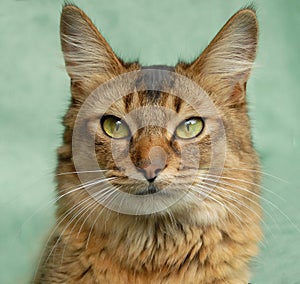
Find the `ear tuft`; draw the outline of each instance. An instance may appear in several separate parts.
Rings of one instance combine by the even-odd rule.
[[[74,5],[70,4],[66,4],[63,8],[61,16],[60,27],[61,43],[67,71],[73,81],[89,80],[93,75],[101,75],[108,78],[118,75],[121,71],[123,67],[121,60],[119,60],[103,37],[99,32],[92,22],[81,9]]]
[[[183,67],[188,72],[195,78],[201,78],[207,90],[213,92],[228,91],[236,93],[236,90],[240,89],[243,91],[253,65],[256,55],[258,35],[258,26],[255,12],[252,8],[249,8],[241,10],[231,17],[199,57],[192,63]],[[178,65],[180,69],[180,63]]]

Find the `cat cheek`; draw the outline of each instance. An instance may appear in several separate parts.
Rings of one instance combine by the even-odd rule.
[[[171,142],[171,147],[174,152],[176,156],[180,156],[181,154],[182,144],[181,146],[178,140],[174,140],[172,141]]]
[[[90,137],[90,139],[93,139],[96,145],[101,145],[107,140],[99,124],[99,119],[97,118],[92,118],[94,119],[89,119],[86,123],[86,131],[87,133]]]

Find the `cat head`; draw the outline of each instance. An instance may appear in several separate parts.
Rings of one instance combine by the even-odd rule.
[[[190,63],[179,62],[175,67],[159,66],[142,67],[138,62],[126,63],[118,57],[85,13],[74,5],[65,5],[61,17],[61,42],[67,71],[71,79],[72,100],[64,121],[65,129],[64,144],[59,150],[59,189],[65,193],[73,187],[73,192],[65,195],[72,205],[89,197],[106,208],[128,214],[145,214],[171,212],[183,219],[187,212],[195,212],[189,218],[197,222],[212,223],[231,214],[232,208],[227,204],[230,199],[239,200],[236,186],[228,187],[218,181],[225,176],[229,179],[246,180],[253,183],[257,182],[258,176],[254,171],[237,171],[246,167],[257,169],[258,163],[251,141],[250,129],[245,97],[246,85],[256,54],[258,31],[255,12],[251,8],[239,10],[224,26],[198,58]],[[251,194],[243,191],[243,196],[252,198]],[[62,175],[67,172],[73,175]]]

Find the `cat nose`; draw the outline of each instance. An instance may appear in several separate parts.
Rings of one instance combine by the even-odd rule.
[[[148,182],[154,182],[154,181],[161,171],[166,167],[167,155],[167,154],[164,149],[158,146],[155,146],[150,149],[148,156],[149,154],[149,159],[146,161],[141,161],[144,166],[142,167],[138,167],[138,170],[143,173],[144,177],[146,178]]]
[[[163,166],[159,164],[150,164],[148,167],[144,168],[139,168],[139,171],[143,173],[143,174],[149,183],[154,182],[154,181],[159,174],[163,169]]]

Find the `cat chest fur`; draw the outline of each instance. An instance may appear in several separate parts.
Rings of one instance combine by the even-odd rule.
[[[252,233],[248,232],[243,235],[235,229],[231,221],[226,227],[226,231],[222,228],[211,226],[200,228],[174,224],[172,235],[167,233],[166,228],[162,228],[156,224],[148,224],[148,233],[128,230],[121,235],[119,231],[114,234],[103,234],[98,237],[90,236],[89,232],[75,233],[65,232],[56,245],[55,254],[64,253],[59,268],[63,271],[69,271],[69,275],[59,274],[51,275],[44,279],[42,283],[75,283],[125,283],[198,283],[202,284],[217,283],[246,283],[249,276],[245,268],[249,259],[257,253],[256,245],[259,228],[252,227]],[[51,265],[51,258],[48,264]]]

